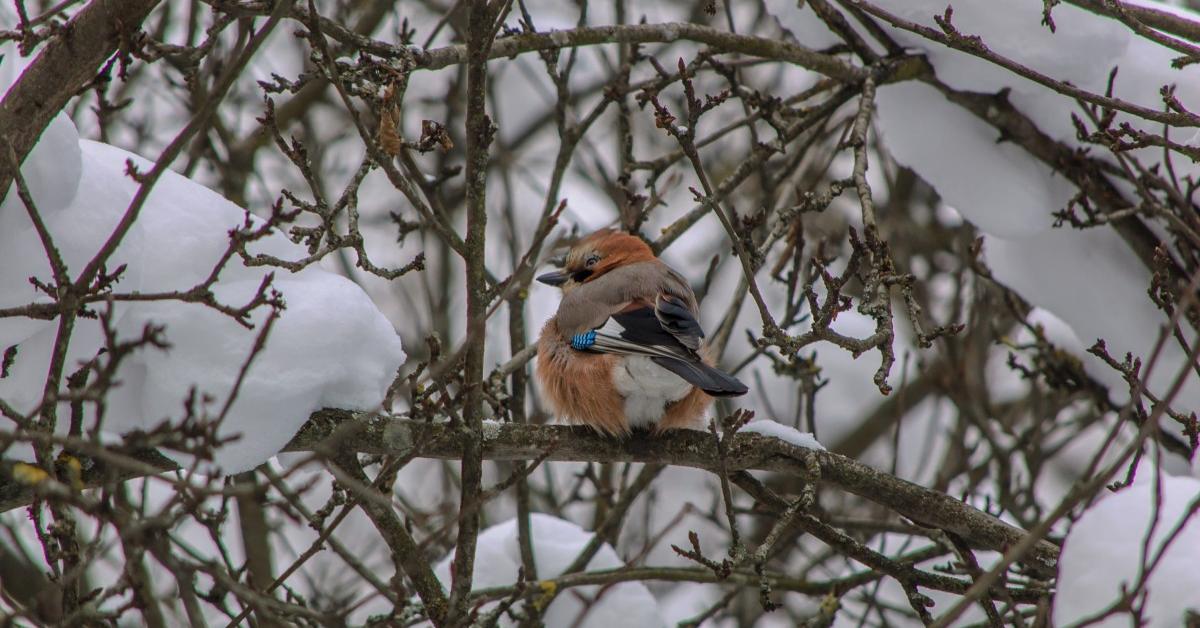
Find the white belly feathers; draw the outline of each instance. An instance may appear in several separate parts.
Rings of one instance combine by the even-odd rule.
[[[650,358],[639,356],[624,356],[623,366],[614,370],[613,381],[616,388],[625,397],[624,410],[630,427],[649,426],[657,423],[662,418],[666,404],[683,398],[691,391],[692,385],[683,379],[653,362]]]

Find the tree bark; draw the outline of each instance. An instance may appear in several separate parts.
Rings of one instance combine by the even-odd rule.
[[[104,62],[127,43],[159,0],[94,0],[67,23],[62,33],[49,41],[39,55],[14,84],[0,103],[0,141],[13,147],[19,163],[23,162],[53,118],[65,107],[69,100],[92,81]],[[6,195],[13,181],[13,165],[6,159],[0,159],[0,200]]]

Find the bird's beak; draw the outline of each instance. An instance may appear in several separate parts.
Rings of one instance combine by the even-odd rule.
[[[546,273],[536,277],[536,280],[542,283],[552,286],[559,286],[563,284],[568,280],[568,274],[564,271],[553,271],[555,272]]]

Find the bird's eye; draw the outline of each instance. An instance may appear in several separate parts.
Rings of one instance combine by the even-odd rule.
[[[600,260],[600,256],[597,254],[593,254],[588,257],[585,263],[585,266],[590,268],[596,264]]]

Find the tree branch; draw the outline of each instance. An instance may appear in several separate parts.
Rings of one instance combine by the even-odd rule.
[[[689,22],[626,24],[587,27],[512,35],[494,39],[487,55],[488,60],[510,57],[530,52],[606,44],[670,43],[678,41],[689,41],[705,44],[722,51],[739,53],[749,56],[788,62],[846,82],[859,82],[869,74],[868,70],[853,65],[828,54],[818,52],[797,44],[774,38],[743,35]],[[320,18],[321,29],[335,40],[373,54],[390,57],[414,57],[415,69],[433,70],[468,63],[468,47],[462,44],[424,50],[414,46],[398,46],[366,37],[325,18]],[[291,16],[306,22],[311,19],[307,10],[296,5]],[[261,10],[242,9],[241,14],[261,14]]]
[[[1003,551],[1022,540],[1027,533],[948,495],[872,468],[860,462],[831,452],[807,450],[770,437],[749,433],[737,434],[729,443],[724,463],[729,472],[761,469],[806,479],[806,458],[813,455],[822,472],[819,481],[886,507],[925,526],[946,530],[966,540],[973,548]],[[483,458],[495,461],[533,460],[544,456],[551,461],[632,462],[671,464],[717,472],[717,449],[710,436],[700,431],[678,430],[663,436],[644,434],[622,440],[600,435],[585,427],[505,424],[484,431]],[[340,449],[362,453],[442,459],[462,459],[464,433],[445,424],[420,423],[392,417],[336,410],[325,410],[315,413],[284,451],[317,451],[325,439],[336,434]],[[44,483],[49,491],[56,489],[54,480],[44,480],[35,488],[12,479],[12,462],[5,461],[0,472],[0,513],[30,503]],[[1052,543],[1039,540],[1026,557],[1028,567],[1041,574],[1054,574],[1059,549]],[[151,461],[165,470],[166,459],[149,455],[123,475],[123,479],[146,475]],[[114,463],[98,464],[83,478],[86,485],[95,486],[108,478]]]
[[[785,61],[846,82],[857,82],[869,75],[867,70],[793,43],[771,38],[742,35],[692,23],[675,22],[671,23],[599,26],[515,35],[496,39],[489,52],[488,59],[504,58],[527,52],[603,44],[668,43],[679,41],[690,41],[706,44],[723,51],[736,52],[750,56]],[[417,56],[417,69],[435,70],[467,62],[466,45],[455,45],[420,52]]]
[[[62,34],[50,41],[42,52],[28,67],[0,103],[0,138],[12,146],[19,162],[23,162],[53,118],[63,109],[71,98],[93,80],[100,67],[139,26],[160,0],[94,0],[67,23]],[[13,180],[13,165],[7,160],[0,160],[0,200],[5,196]]]

